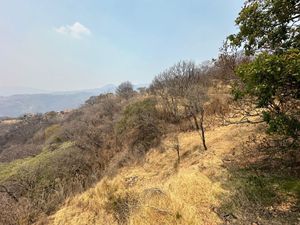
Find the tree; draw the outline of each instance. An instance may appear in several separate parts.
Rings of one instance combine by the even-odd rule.
[[[192,117],[195,126],[201,137],[202,143],[205,150],[207,150],[206,142],[205,137],[205,131],[203,123],[204,123],[204,104],[207,100],[207,98],[208,98],[206,94],[207,90],[204,86],[200,86],[200,84],[194,84],[189,87],[189,88],[185,95],[185,101],[184,105],[186,114],[188,117]]]
[[[206,75],[208,69],[204,66],[200,68],[195,66],[196,65],[192,62],[181,61],[159,75],[155,78],[150,87],[150,90],[155,94],[159,96],[162,101],[163,109],[169,121],[177,123],[182,119],[191,118],[196,129],[200,134],[204,149],[207,150],[207,147],[205,143],[204,115],[204,104],[207,100],[207,94],[208,79]]]
[[[244,65],[239,68],[237,72],[241,79],[244,85],[241,94],[244,95],[248,94],[256,97],[256,103],[257,107],[266,109],[263,114],[264,119],[269,125],[268,132],[275,132],[294,137],[295,139],[299,134],[300,130],[299,113],[300,87],[300,51],[294,49],[281,54],[273,54],[263,53],[256,58],[253,62]]]
[[[150,87],[151,92],[160,97],[161,100],[164,107],[163,108],[165,116],[169,121],[174,122],[179,122],[181,116],[179,110],[180,101],[184,96],[189,87],[190,84],[197,82],[197,78],[196,67],[194,63],[190,61],[181,61],[176,64],[155,77]]]
[[[295,138],[299,137],[300,125],[299,119],[300,81],[300,29],[299,25],[300,19],[300,2],[296,0],[247,0],[235,23],[239,26],[239,32],[228,37],[230,44],[234,47],[242,47],[247,55],[254,56],[253,60],[242,65],[236,70],[241,82],[235,89],[235,97],[238,98],[248,96],[254,97],[255,101],[256,107],[264,109],[263,117],[269,126],[269,131],[283,134]]]
[[[300,19],[300,2],[297,0],[247,0],[244,6],[235,22],[239,29],[238,33],[228,37],[231,42],[234,46],[243,47],[247,55],[252,55],[258,52],[264,51],[271,52],[280,52],[285,51],[291,48],[300,48],[300,29],[299,25]]]
[[[214,60],[214,65],[217,70],[213,75],[213,76],[219,80],[223,81],[225,83],[231,83],[232,81],[236,81],[238,77],[236,76],[235,72],[239,65],[250,61],[250,57],[247,56],[235,46],[231,46],[227,39],[220,49],[220,53],[218,57],[218,59]]]
[[[116,90],[116,94],[119,96],[128,100],[130,98],[134,95],[133,85],[128,81],[121,83]]]

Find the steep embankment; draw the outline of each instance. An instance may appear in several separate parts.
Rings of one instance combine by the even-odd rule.
[[[93,188],[78,196],[66,202],[62,209],[60,210],[48,220],[49,224],[57,225],[68,224],[80,225],[89,224],[122,224],[126,223],[139,225],[148,224],[223,224],[223,222],[218,211],[222,204],[222,199],[230,194],[228,190],[224,185],[229,177],[229,173],[223,162],[228,155],[235,154],[235,151],[247,137],[256,132],[257,126],[251,125],[233,126],[220,127],[207,132],[207,143],[209,150],[205,151],[201,150],[199,135],[195,132],[183,133],[179,134],[179,138],[181,161],[178,166],[176,152],[173,148],[170,137],[166,137],[160,147],[150,151],[145,158],[144,162],[119,169],[115,176],[105,178]]]

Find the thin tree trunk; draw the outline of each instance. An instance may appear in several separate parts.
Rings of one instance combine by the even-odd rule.
[[[201,136],[203,146],[206,151],[207,149],[207,147],[205,141],[205,134],[203,124],[203,114],[201,111],[201,115],[200,126],[197,119],[197,118],[195,114],[192,114],[197,131],[199,131],[199,132]]]
[[[195,114],[192,114],[192,118],[193,117],[196,128],[196,130],[198,130],[199,132],[200,128],[197,120],[197,118]]]
[[[206,142],[205,137],[205,133],[203,124],[204,118],[204,111],[202,108],[201,113],[200,125],[201,133],[202,141],[204,149],[207,150]]]
[[[205,134],[203,124],[202,122],[200,125],[201,130],[201,134],[203,146],[206,151],[207,149],[205,138]]]

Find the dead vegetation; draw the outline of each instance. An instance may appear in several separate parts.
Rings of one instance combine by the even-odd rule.
[[[2,125],[1,138],[4,147],[0,155],[4,162],[0,164],[0,195],[2,204],[0,223],[9,224],[119,224],[244,224],[249,222],[263,224],[272,219],[276,225],[283,221],[293,222],[297,221],[299,199],[298,190],[298,157],[296,153],[297,143],[287,138],[283,139],[271,137],[264,133],[265,127],[261,120],[261,109],[256,109],[250,101],[235,102],[230,94],[230,85],[212,75],[218,71],[215,67],[197,67],[191,62],[180,62],[160,76],[148,91],[136,94],[127,84],[125,92],[131,92],[130,96],[121,94],[108,94],[90,98],[81,108],[65,114],[53,113],[22,118],[18,123]],[[286,214],[278,211],[280,207],[286,208]],[[21,148],[27,150],[20,156]],[[255,214],[248,212],[255,208]],[[270,207],[276,210],[271,214]]]
[[[230,56],[223,53],[217,61],[198,66],[191,62],[181,61],[157,76],[154,80],[149,89],[140,89],[139,93],[134,91],[131,83],[125,82],[118,87],[116,94],[108,94],[92,97],[79,109],[68,112],[52,112],[42,115],[27,115],[11,123],[0,123],[0,197],[1,201],[0,224],[51,224],[55,225],[68,224],[116,224],[120,225],[163,224],[266,224],[270,221],[274,224],[296,224],[298,220],[299,206],[299,139],[282,135],[268,136],[263,116],[266,109],[255,107],[255,99],[249,96],[240,101],[236,101],[231,94],[233,82],[237,82],[233,72],[237,65],[249,59],[239,54]],[[221,75],[225,71],[229,73],[228,77]]]
[[[200,152],[197,132],[181,133],[177,136],[180,144],[180,163],[176,169],[173,164],[177,162],[177,154],[172,147],[173,137],[166,137],[161,144],[166,149],[162,152],[159,148],[152,148],[145,157],[145,163],[130,164],[119,169],[115,176],[103,178],[96,186],[83,194],[79,195],[67,202],[64,207],[49,219],[48,224],[89,224],[93,223],[100,224],[220,224],[226,223],[235,224],[250,224],[254,223],[261,224],[271,221],[275,224],[279,224],[283,221],[292,223],[296,221],[297,211],[287,215],[279,214],[260,214],[261,209],[267,210],[265,204],[269,196],[265,194],[272,190],[272,182],[260,190],[264,177],[248,178],[246,173],[241,173],[239,168],[229,168],[228,165],[234,155],[242,161],[246,159],[240,155],[243,151],[239,148],[247,138],[257,134],[262,128],[256,125],[229,125],[231,126],[220,127],[207,132],[207,143],[210,150]],[[292,195],[296,193],[292,189],[285,189],[287,195]],[[292,200],[286,199],[284,204],[297,204]],[[290,181],[285,179],[281,183],[290,185]],[[270,195],[274,201],[275,196]],[[295,217],[287,217],[293,215]],[[267,202],[272,205],[272,202]]]

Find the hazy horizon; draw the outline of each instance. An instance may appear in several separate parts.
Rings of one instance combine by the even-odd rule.
[[[103,90],[109,89],[108,90],[116,88],[119,84],[115,84],[111,83],[109,84],[105,84],[97,87],[93,87],[84,89],[72,89],[68,90],[64,89],[60,90],[50,90],[34,88],[21,86],[0,86],[0,97],[7,97],[15,95],[26,95],[45,94],[65,94],[82,93],[86,92],[87,93],[91,93],[96,94],[100,89],[100,93],[102,93],[102,89]],[[145,84],[137,83],[132,83],[134,88],[136,89],[140,87],[145,87],[149,86],[149,82],[148,84],[144,83]]]
[[[132,83],[150,83],[153,77],[163,70],[180,60],[193,60],[197,63],[216,57],[224,39],[229,34],[235,31],[234,20],[243,4],[242,0],[234,0],[229,3],[221,0],[213,1],[198,1],[194,0],[184,1],[133,0],[126,2],[120,0],[108,1],[99,1],[91,0],[75,3],[71,0],[57,1],[44,1],[30,0],[25,2],[12,0],[0,2],[0,63],[0,87],[21,87],[53,91],[68,91],[98,88],[107,84],[118,84],[129,79]]]
[[[65,92],[80,91],[91,90],[101,88],[107,86],[113,85],[116,86],[120,84],[108,83],[110,84],[106,84],[98,86],[86,88],[72,89],[58,89],[60,90],[54,89],[43,89],[31,87],[25,86],[4,86],[0,85],[0,89],[13,90],[24,90],[28,89],[29,90],[36,91],[38,93],[43,93],[60,92]],[[136,85],[141,85],[139,84],[133,84]],[[1,97],[1,93],[0,95]]]

